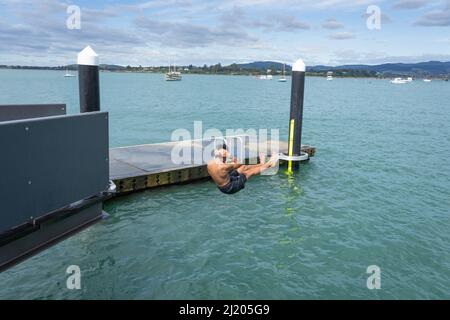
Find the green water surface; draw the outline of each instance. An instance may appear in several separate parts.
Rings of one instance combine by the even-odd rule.
[[[0,275],[0,299],[270,299],[437,299],[450,298],[450,92],[450,84],[446,82],[425,83],[418,81],[402,86],[393,85],[385,80],[359,79],[339,79],[307,78],[303,142],[318,147],[316,157],[290,178],[285,173],[251,180],[244,191],[234,196],[223,196],[210,181],[150,190],[107,202],[104,209],[110,214],[109,218]],[[185,75],[182,82],[164,82],[162,75],[101,73],[102,108],[110,113],[110,147],[169,141],[173,130],[180,128],[192,130],[194,121],[202,121],[205,129],[213,127],[218,129],[279,128],[284,139],[288,134],[290,82],[258,81],[251,77]],[[0,70],[0,104],[17,103],[67,103],[70,114],[78,112],[78,78],[63,78],[62,72]],[[81,270],[81,290],[67,290],[66,267],[77,264]],[[381,267],[381,290],[369,290],[366,284],[370,264]]]

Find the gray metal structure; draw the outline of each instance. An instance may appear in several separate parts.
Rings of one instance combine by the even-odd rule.
[[[0,121],[11,121],[16,120],[36,118],[53,116],[64,115],[66,114],[66,104],[25,104],[23,105],[0,105]]]
[[[101,218],[103,213],[101,204],[109,187],[109,167],[108,114],[104,112],[93,112],[78,115],[60,116],[0,122],[0,166],[2,174],[0,181],[0,270],[5,268]]]

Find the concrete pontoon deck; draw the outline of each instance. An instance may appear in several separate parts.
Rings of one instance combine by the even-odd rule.
[[[205,157],[193,163],[187,163],[175,164],[172,160],[171,154],[174,147],[181,147],[180,142],[168,142],[163,143],[114,148],[110,149],[110,178],[116,185],[118,194],[128,193],[155,187],[174,184],[184,183],[209,177],[206,167],[206,164],[211,157]],[[257,156],[261,151],[271,155],[271,150],[272,140],[267,142],[258,144],[242,143],[240,147],[236,147],[233,153],[240,159],[244,159],[246,163],[256,163]],[[212,140],[191,140],[182,142],[182,147],[187,147],[191,152],[191,159],[194,159],[194,153],[202,155],[206,147],[211,146]],[[315,147],[303,145],[301,150],[313,158],[315,152]],[[287,142],[280,141],[279,146],[279,152],[287,153],[288,146]]]

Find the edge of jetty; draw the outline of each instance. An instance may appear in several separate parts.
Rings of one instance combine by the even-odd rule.
[[[171,151],[180,142],[168,142],[166,143],[150,144],[135,146],[112,148],[109,153],[110,165],[110,178],[116,186],[116,195],[121,195],[156,187],[169,185],[186,183],[192,181],[208,178],[209,176],[206,166],[208,161],[213,157],[202,159],[201,163],[174,164],[171,158]],[[255,145],[249,143],[247,139],[243,149],[244,155],[238,153],[239,158],[244,159],[243,163],[257,163],[257,156],[260,151],[266,151],[269,156],[272,152],[269,146],[273,145],[272,141],[262,142]],[[209,139],[197,140],[183,141],[182,143],[188,146],[192,153],[196,152],[202,154],[205,147],[214,142]],[[302,145],[302,152],[307,153],[309,157],[313,157],[317,148],[306,145]],[[288,143],[280,140],[278,152],[287,153],[288,149]]]

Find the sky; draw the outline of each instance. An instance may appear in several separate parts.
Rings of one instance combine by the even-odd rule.
[[[418,62],[434,60],[450,61],[450,0],[170,0],[136,1],[114,0],[97,1],[77,0],[0,0],[0,64],[50,66],[63,65],[76,63],[77,53],[89,44],[99,55],[101,63],[138,66],[151,66],[168,65],[170,59],[178,65],[227,64],[267,60],[284,62],[291,64],[300,57],[309,65],[377,64],[391,62]],[[367,21],[372,15],[367,13],[369,6],[380,8],[381,22],[379,29],[368,28]],[[79,29],[67,28],[67,21],[72,14],[66,10],[72,5],[78,6],[80,10]]]

